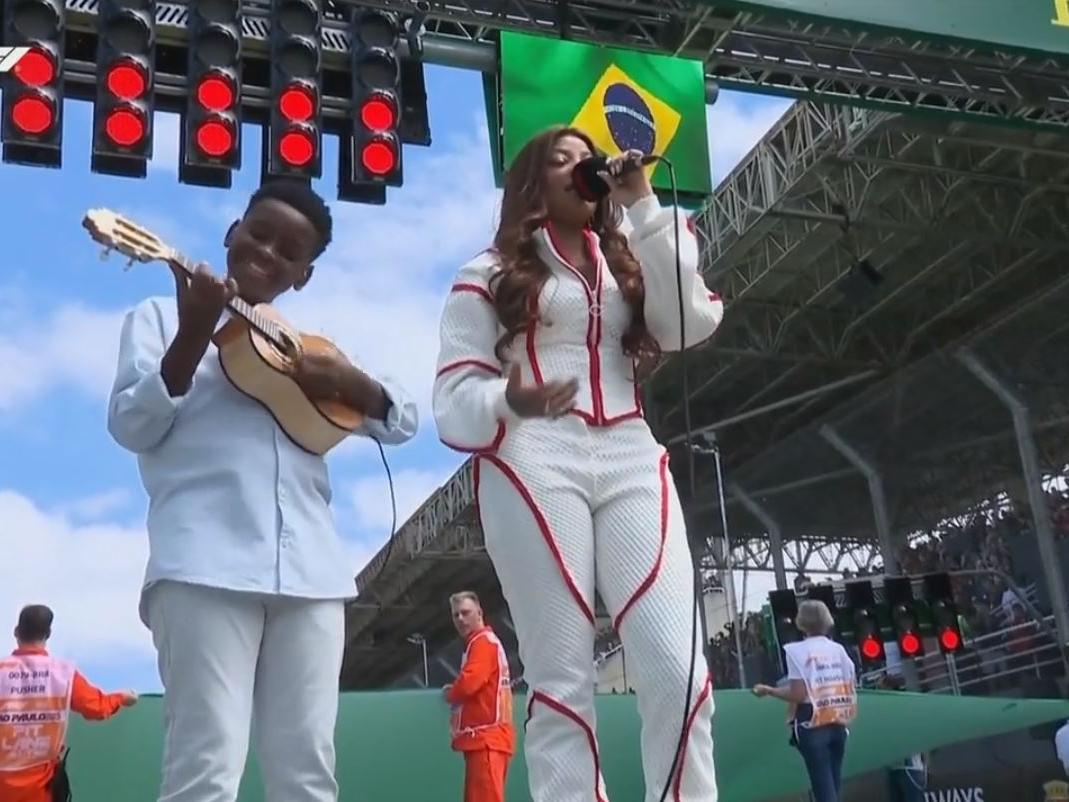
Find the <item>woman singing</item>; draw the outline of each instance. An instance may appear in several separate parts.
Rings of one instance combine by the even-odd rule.
[[[433,406],[440,437],[449,447],[473,453],[477,499],[487,546],[515,622],[529,693],[525,751],[533,802],[605,802],[595,735],[594,692],[595,588],[600,592],[625,647],[642,720],[642,751],[647,800],[658,800],[667,782],[671,799],[707,802],[716,798],[711,729],[712,689],[699,642],[689,711],[683,711],[691,672],[693,575],[681,507],[669,472],[667,451],[655,441],[642,416],[637,379],[661,352],[681,349],[674,218],[678,215],[686,346],[710,338],[722,317],[724,305],[697,275],[698,245],[681,212],[661,207],[643,170],[622,171],[635,152],[612,160],[604,177],[613,194],[597,204],[584,201],[573,187],[573,167],[595,152],[590,138],[575,129],[555,129],[534,137],[519,153],[506,178],[500,222],[492,247],[461,269],[445,306]],[[672,771],[673,758],[685,730],[686,746]]]

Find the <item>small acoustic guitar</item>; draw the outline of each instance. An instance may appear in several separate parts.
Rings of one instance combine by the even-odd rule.
[[[323,455],[364,423],[363,413],[335,400],[310,400],[291,376],[303,353],[337,351],[327,338],[296,331],[268,304],[252,305],[236,297],[227,305],[233,315],[213,336],[224,375],[237,389],[262,404],[273,416],[286,435],[299,447],[314,454]],[[105,246],[104,258],[111,249],[127,256],[130,263],[159,261],[174,266],[191,276],[195,268],[194,263],[146,229],[108,209],[94,209],[86,213],[83,223],[93,240]]]

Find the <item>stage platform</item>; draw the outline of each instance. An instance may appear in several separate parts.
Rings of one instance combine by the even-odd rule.
[[[343,692],[337,732],[340,802],[456,802],[462,798],[462,759],[449,749],[448,710],[439,691]],[[916,752],[1069,718],[1069,702],[1050,700],[1027,700],[874,692],[863,692],[847,753],[846,774],[855,775],[876,769]],[[106,723],[87,723],[76,717],[71,731],[69,763],[75,802],[149,802],[156,799],[162,737],[162,699],[151,695]],[[755,698],[747,691],[728,690],[715,692],[714,738],[722,802],[749,802],[805,790],[802,762],[787,743],[783,703]],[[640,802],[643,798],[638,718],[634,696],[598,696],[597,709],[602,767],[612,802]],[[510,768],[507,798],[512,802],[529,802],[522,750]],[[263,798],[254,756],[250,758],[239,802],[260,802]],[[515,699],[516,726],[521,734],[527,699],[521,695]]]

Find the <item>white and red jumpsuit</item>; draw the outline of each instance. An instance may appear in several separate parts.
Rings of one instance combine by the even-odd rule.
[[[486,252],[461,269],[445,305],[433,402],[440,438],[452,448],[473,453],[477,499],[487,547],[515,622],[529,695],[525,753],[533,802],[605,802],[595,733],[594,689],[595,587],[600,592],[626,649],[642,721],[642,755],[647,800],[658,800],[666,782],[671,781],[670,800],[709,802],[716,799],[711,722],[713,707],[711,684],[698,642],[689,712],[683,720],[690,666],[694,577],[680,504],[669,472],[667,451],[655,441],[643,417],[632,359],[623,352],[621,339],[632,313],[606,264],[596,236],[588,231],[588,246],[597,270],[593,286],[560,254],[548,225],[536,233],[540,255],[552,272],[539,297],[540,325],[513,340],[503,365],[495,355],[495,344],[503,331],[491,301],[489,280],[499,266],[494,254]],[[628,209],[623,230],[643,271],[646,326],[665,352],[681,348],[673,216],[679,215],[686,346],[709,339],[723,316],[723,304],[697,274],[698,244],[681,211],[663,209],[652,195]],[[578,379],[576,407],[561,419],[518,419],[505,400],[505,377],[518,362],[525,383]],[[687,746],[671,779],[668,775],[684,728]]]

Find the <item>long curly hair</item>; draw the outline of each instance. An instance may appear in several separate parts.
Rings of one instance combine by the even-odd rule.
[[[551,271],[539,256],[534,235],[548,220],[544,177],[554,149],[560,139],[569,135],[586,143],[592,153],[597,152],[592,140],[582,131],[568,127],[554,127],[535,136],[519,152],[506,176],[499,225],[492,245],[500,261],[500,268],[491,281],[490,287],[497,313],[506,333],[496,343],[495,354],[503,361],[505,351],[517,336],[538,324],[538,297]],[[624,352],[636,361],[636,378],[646,375],[660,356],[659,346],[648,331],[644,317],[644,287],[640,267],[619,227],[621,212],[618,206],[606,198],[597,203],[589,226],[597,234],[607,264],[631,310],[631,320],[621,338]]]

